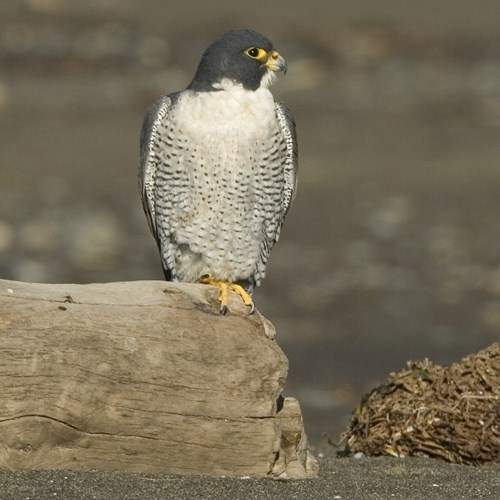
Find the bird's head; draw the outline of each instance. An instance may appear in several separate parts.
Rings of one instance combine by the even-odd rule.
[[[268,87],[274,80],[277,71],[286,72],[287,67],[284,58],[275,50],[271,41],[264,36],[252,30],[242,29],[227,32],[208,47],[203,55],[193,80],[187,88],[197,91],[213,91],[221,88],[222,82],[228,80],[233,83],[240,84],[246,89],[255,90],[261,87]]]

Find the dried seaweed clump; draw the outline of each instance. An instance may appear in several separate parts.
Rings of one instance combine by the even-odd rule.
[[[387,384],[377,387],[364,397],[360,405],[353,413],[349,427],[341,436],[346,448],[338,454],[346,456],[359,452],[369,456],[388,455],[400,457],[409,456],[425,456],[443,459],[449,462],[464,464],[480,464],[488,462],[500,462],[500,343],[495,343],[483,351],[466,357],[459,362],[446,367],[434,365],[428,360],[408,363],[408,368],[397,373],[391,373]]]

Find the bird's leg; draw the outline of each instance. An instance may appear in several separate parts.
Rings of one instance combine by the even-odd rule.
[[[251,297],[241,285],[225,281],[215,279],[209,275],[203,275],[198,281],[199,283],[217,286],[220,292],[219,296],[220,308],[220,313],[224,315],[228,312],[228,290],[233,291],[241,297],[245,305],[250,307],[249,315],[254,313],[255,307]]]

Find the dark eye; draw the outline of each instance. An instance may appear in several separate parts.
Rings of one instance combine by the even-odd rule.
[[[247,55],[252,58],[257,59],[263,59],[267,56],[267,52],[263,49],[256,47],[250,47],[244,51],[246,55]]]

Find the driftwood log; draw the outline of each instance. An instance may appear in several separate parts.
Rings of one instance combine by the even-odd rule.
[[[33,284],[0,280],[0,467],[12,469],[88,469],[146,472],[289,478],[315,477],[318,465],[309,451],[298,401],[282,397],[289,362],[274,340],[274,327],[257,312],[251,317],[237,297],[230,297],[230,311],[226,317],[218,314],[217,289],[210,286],[156,282],[137,282],[79,285],[66,284]]]

